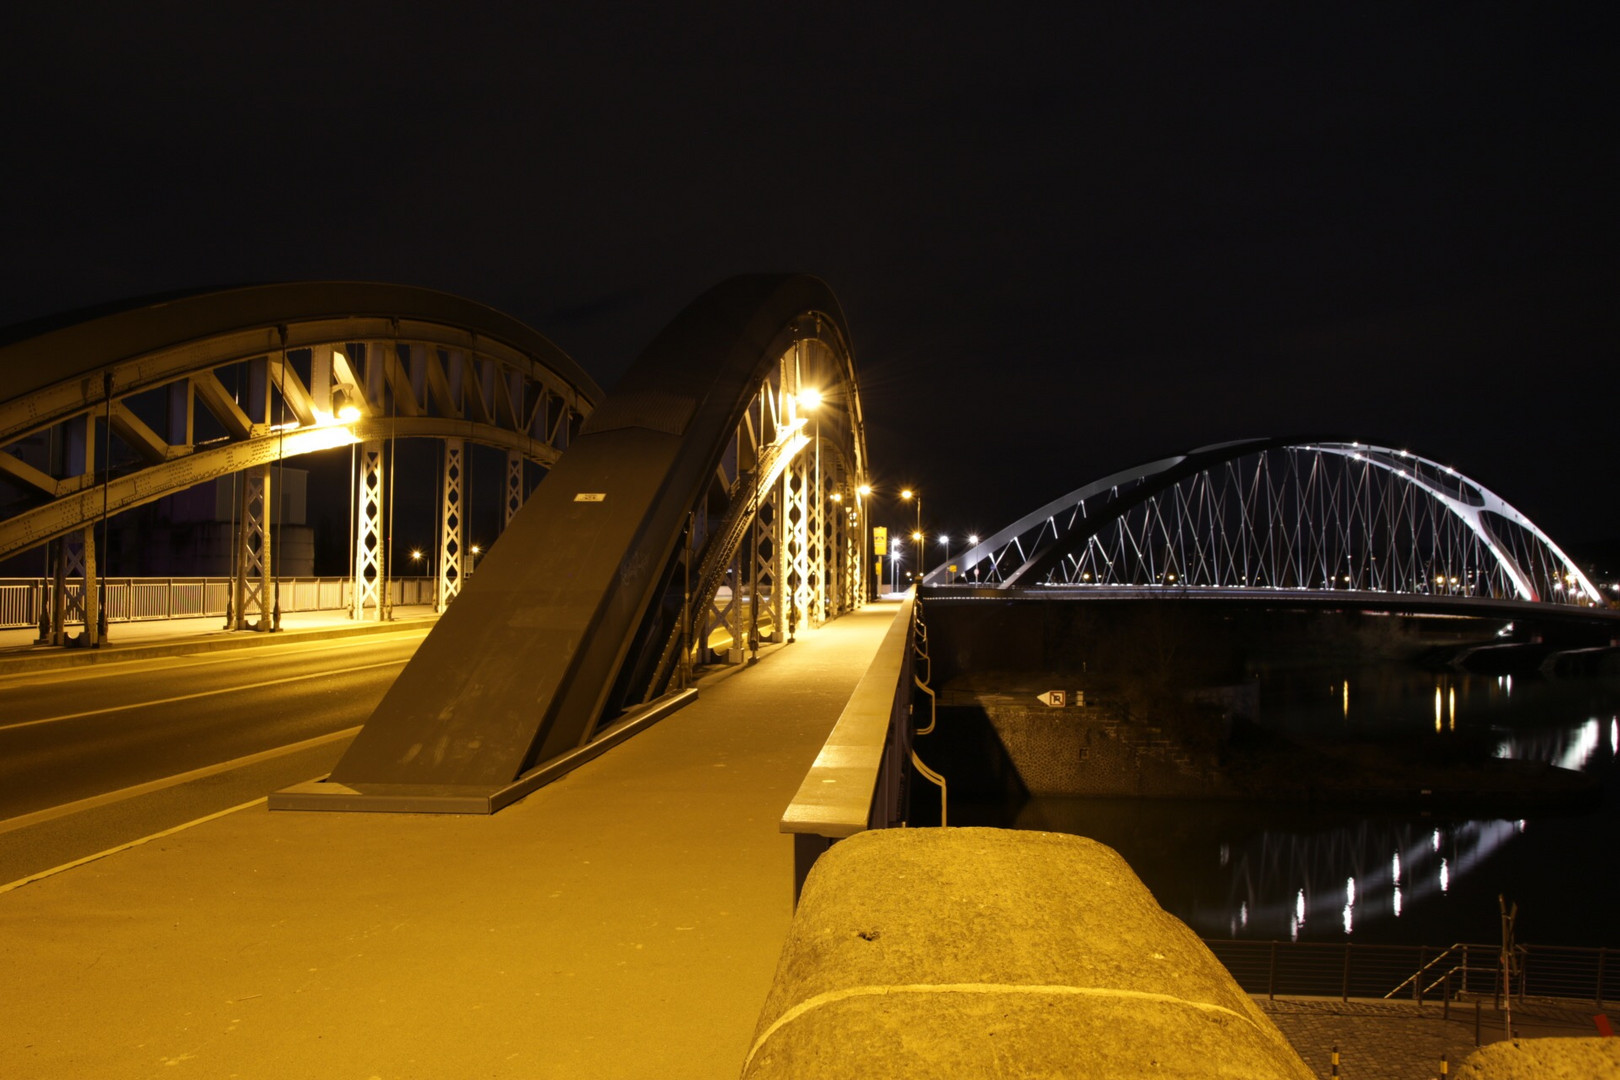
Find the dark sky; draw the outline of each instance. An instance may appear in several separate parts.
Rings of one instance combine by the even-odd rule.
[[[1454,465],[1509,499],[1567,544],[1620,535],[1615,489],[1617,296],[1615,27],[1609,4],[1573,5],[1275,5],[985,6],[805,5],[508,5],[496,15],[475,4],[214,4],[27,5],[5,20],[0,325],[132,295],[258,281],[319,278],[399,281],[453,291],[508,311],[552,338],[607,386],[684,303],[733,272],[802,269],[829,281],[851,320],[879,480],[920,486],[937,528],[987,531],[1109,470],[1208,442],[1262,434],[1338,434],[1405,447]]]

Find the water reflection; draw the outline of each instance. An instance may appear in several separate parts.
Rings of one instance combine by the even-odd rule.
[[[1598,837],[1612,836],[1620,822],[1620,679],[1554,681],[1377,671],[1334,681],[1332,697],[1324,698],[1319,675],[1307,695],[1293,693],[1296,684],[1262,685],[1261,720],[1307,742],[1375,741],[1415,747],[1437,739],[1466,756],[1545,762],[1597,776],[1606,787],[1601,809],[1591,815],[1521,819],[1435,820],[1419,814],[1380,816],[1314,813],[1301,806],[1113,800],[1033,800],[1019,816],[1020,827],[1057,829],[1091,836],[1120,850],[1165,906],[1203,935],[1264,939],[1452,942],[1458,940],[1491,941],[1498,933],[1496,896],[1504,892],[1525,911],[1525,929],[1545,943],[1612,944],[1612,912],[1620,908],[1620,886],[1594,870],[1604,857]]]

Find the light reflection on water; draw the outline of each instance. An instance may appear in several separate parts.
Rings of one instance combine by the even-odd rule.
[[[1364,815],[1312,811],[1302,806],[1140,800],[1034,799],[1021,810],[1017,826],[1077,832],[1119,849],[1166,908],[1206,937],[1413,942],[1492,941],[1499,933],[1497,894],[1520,903],[1520,939],[1545,944],[1615,944],[1614,910],[1620,910],[1620,885],[1610,884],[1607,847],[1620,825],[1620,679],[1549,680],[1456,674],[1435,675],[1384,669],[1333,679],[1298,677],[1261,687],[1261,721],[1305,742],[1453,743],[1472,755],[1545,762],[1599,776],[1605,788],[1601,809],[1586,815],[1452,821],[1415,814]]]

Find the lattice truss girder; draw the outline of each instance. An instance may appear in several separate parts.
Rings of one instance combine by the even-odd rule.
[[[466,494],[465,475],[465,441],[460,439],[446,439],[443,443],[443,462],[439,497],[440,517],[438,533],[439,543],[435,608],[442,612],[459,592],[462,584],[465,535],[464,499]]]
[[[1114,475],[1047,506],[965,553],[963,566],[982,583],[1009,585],[1115,585],[1205,588],[1353,589],[1382,592],[1473,596],[1564,603],[1603,603],[1598,590],[1542,530],[1498,496],[1454,470],[1406,452],[1354,443],[1290,444],[1268,441],[1203,450]]]
[[[861,458],[849,441],[859,419],[851,420],[849,402],[854,399],[849,362],[839,343],[823,339],[818,319],[804,318],[792,347],[784,352],[741,413],[706,494],[694,508],[688,552],[691,585],[685,656],[674,636],[665,647],[648,694],[660,689],[677,666],[713,660],[736,663],[765,643],[784,641],[795,629],[819,623],[864,602],[864,595],[847,584],[848,562],[859,560],[854,546],[850,560],[828,562],[831,507],[857,506]],[[801,393],[810,386],[821,392],[822,402],[813,408]]]
[[[0,502],[6,509],[0,524],[0,559],[99,520],[104,507],[113,514],[212,479],[299,455],[366,440],[415,437],[460,438],[505,449],[512,455],[550,467],[594,402],[540,360],[502,342],[455,327],[420,321],[358,318],[321,319],[229,332],[108,365],[89,377],[75,377],[16,400],[0,402]]]
[[[386,482],[386,443],[381,440],[369,440],[358,446],[355,489],[355,547],[352,564],[353,584],[353,618],[364,619],[368,611],[375,611],[379,618],[386,616],[384,585],[386,554],[383,541]]]
[[[275,486],[272,479],[272,467],[264,464],[243,473],[237,519],[234,586],[233,625],[235,629],[272,630],[273,614],[271,592],[272,568],[272,510]]]

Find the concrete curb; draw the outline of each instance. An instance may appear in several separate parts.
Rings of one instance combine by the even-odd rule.
[[[400,631],[434,623],[438,616],[416,616],[385,623],[371,623],[283,630],[272,634],[253,632],[216,632],[204,635],[121,645],[115,643],[101,649],[67,649],[43,646],[26,647],[10,652],[0,652],[0,676],[75,668],[97,664],[206,653],[256,647],[264,644],[335,639]]]

